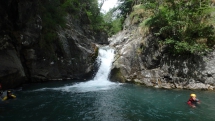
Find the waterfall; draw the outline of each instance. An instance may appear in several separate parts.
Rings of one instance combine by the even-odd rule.
[[[117,83],[116,83],[109,81],[108,77],[111,70],[112,63],[114,58],[114,50],[107,46],[106,46],[99,49],[99,54],[97,60],[98,65],[99,63],[99,67],[98,71],[93,79],[86,82],[82,82],[71,85],[67,85],[62,87],[52,88],[45,88],[37,90],[35,91],[53,90],[57,90],[69,92],[85,92],[94,91],[105,90],[114,88],[119,85],[121,84]]]
[[[97,63],[101,64],[100,65],[98,71],[93,79],[87,82],[82,82],[74,85],[71,87],[75,87],[77,91],[78,90],[83,92],[90,91],[104,90],[109,89],[115,85],[117,84],[109,81],[108,77],[111,70],[112,62],[114,58],[114,50],[106,46],[99,49],[99,54],[97,59]]]
[[[114,50],[107,47],[106,47],[99,49],[99,53],[97,61],[97,63],[100,63],[99,69],[93,80],[94,81],[102,83],[103,82],[107,82],[108,80],[108,76],[110,72],[112,64],[112,62],[114,58]]]

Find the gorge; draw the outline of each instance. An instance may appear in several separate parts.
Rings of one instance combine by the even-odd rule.
[[[196,89],[213,90],[215,85],[215,70],[214,66],[215,62],[215,54],[213,50],[203,55],[197,55],[193,54],[183,55],[173,55],[168,52],[168,48],[162,46],[156,41],[158,38],[144,30],[134,18],[128,16],[124,23],[122,31],[108,39],[107,33],[103,31],[96,31],[92,29],[90,15],[81,10],[76,15],[73,9],[65,15],[65,25],[60,25],[61,20],[55,21],[58,22],[55,29],[49,29],[53,27],[49,25],[51,22],[47,16],[48,15],[47,11],[52,9],[40,9],[49,4],[44,1],[36,0],[37,1],[21,0],[10,0],[8,1],[1,1],[0,7],[1,11],[0,15],[2,16],[0,22],[1,33],[0,36],[0,82],[3,86],[3,89],[14,88],[26,83],[30,83],[57,80],[89,80],[93,78],[98,69],[98,65],[96,61],[98,54],[99,45],[109,45],[114,48],[116,53],[112,68],[110,75],[110,80],[112,81],[133,83],[146,85],[158,88],[166,88],[170,89],[174,88],[187,89]],[[82,6],[83,9],[88,9],[89,6]],[[87,1],[82,1],[84,5]],[[54,5],[58,3],[51,3]]]
[[[143,21],[150,19],[148,11],[142,8],[143,2],[163,2],[166,0],[119,0],[125,2],[129,7],[124,14],[126,18],[123,22],[123,29],[112,36],[109,35],[114,33],[110,26],[117,27],[122,19],[119,19],[115,24],[103,23],[99,11],[97,0],[0,0],[0,83],[4,92],[1,98],[6,95],[6,90],[10,90],[17,98],[0,102],[0,120],[5,121],[113,121],[211,121],[215,120],[214,112],[215,110],[214,100],[215,76],[215,53],[213,45],[211,50],[201,54],[192,53],[180,54],[175,54],[171,53],[171,47],[161,43],[162,38],[171,35],[172,31],[166,34],[166,32],[161,36],[157,36],[155,29],[159,24],[150,27],[142,26]],[[195,93],[200,102],[195,108],[191,108],[187,103],[191,93]],[[162,7],[157,7],[162,11],[169,10]],[[183,1],[175,0],[169,2],[189,2]],[[127,10],[133,11],[129,15]],[[176,25],[184,22],[179,21]],[[166,14],[162,14],[169,19]],[[213,29],[213,26],[208,29]]]

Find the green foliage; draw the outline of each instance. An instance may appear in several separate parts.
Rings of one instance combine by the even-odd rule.
[[[120,4],[118,6],[111,9],[104,15],[103,16],[104,22],[103,26],[106,31],[107,31],[109,36],[110,36],[117,33],[117,32],[121,31],[123,27],[123,23],[126,17],[132,10],[132,8],[133,0],[118,0],[118,1]]]
[[[63,27],[65,26],[65,22],[64,17],[66,14],[65,10],[61,7],[61,4],[59,0],[44,0],[40,2],[40,12],[42,19],[42,27],[43,25],[42,33],[42,37],[40,41],[39,42],[40,47],[47,50],[46,51],[45,53],[54,53],[53,44],[56,40],[57,38],[57,34],[56,32],[57,26],[61,26]]]
[[[122,30],[122,19],[120,18],[118,18],[112,21],[110,30],[108,34],[111,35],[115,34],[120,31]],[[111,33],[110,34],[110,32],[111,32]]]
[[[126,15],[130,14],[130,13],[132,10],[133,0],[117,0],[121,3],[118,5],[118,9],[120,12],[119,16],[120,14],[122,17],[126,17]]]
[[[93,13],[90,11],[86,11],[87,14],[91,24],[93,30],[98,31],[102,31],[104,27],[103,28],[103,23],[104,23],[103,19],[101,15],[97,15],[97,16]]]
[[[74,13],[79,11],[80,6],[80,2],[77,0],[64,0],[62,4],[61,3],[62,10],[63,8],[66,12],[71,13],[73,13],[74,15]]]
[[[102,16],[100,13],[100,9],[98,7],[98,1],[96,0],[47,0],[41,0],[40,3],[40,9],[39,9],[42,20],[42,27],[43,25],[42,33],[42,37],[39,43],[40,47],[47,50],[49,52],[54,53],[53,45],[57,44],[57,29],[59,25],[63,28],[67,26],[66,25],[65,17],[68,13],[74,17],[72,18],[81,19],[84,17],[88,20],[82,20],[85,21],[91,21],[84,24],[89,24],[89,26],[91,26],[93,31],[101,31],[105,28],[103,27],[104,23]],[[87,16],[87,17],[84,16],[88,15]]]
[[[172,52],[177,54],[186,53],[197,53],[206,51],[215,44],[215,40],[214,29],[212,25],[211,26],[212,17],[211,13],[213,9],[209,4],[209,0],[200,0],[202,1],[194,0],[189,1],[171,0],[166,0],[154,2],[148,1],[150,0],[145,1],[145,8],[148,10],[152,11],[153,15],[152,14],[151,18],[144,22],[149,28],[149,29],[154,35],[158,36],[163,39],[163,40],[162,44],[166,44],[167,45],[171,48]]]
[[[98,31],[103,31],[104,27],[104,21],[101,13],[100,12],[99,3],[98,5],[98,0],[89,0],[88,3],[89,5],[91,5],[86,7],[86,12],[90,21],[91,27],[92,25],[93,30]]]
[[[110,36],[113,35],[122,30],[123,23],[124,21],[124,19],[121,15],[121,17],[117,15],[119,14],[117,10],[119,9],[117,7],[113,7],[115,8],[110,9],[107,13],[103,15],[104,23],[104,28],[107,32],[109,37]]]
[[[43,27],[48,28],[55,29],[57,25],[65,26],[65,22],[64,17],[66,13],[62,7],[61,6],[61,2],[60,4],[59,0],[43,0],[40,5],[41,7],[40,11],[41,11],[42,18],[43,22]]]

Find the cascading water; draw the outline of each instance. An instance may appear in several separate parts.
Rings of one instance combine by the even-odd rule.
[[[107,46],[106,46],[99,49],[99,54],[97,60],[98,63],[100,64],[99,69],[97,73],[94,78],[95,79],[90,80],[90,81],[78,83],[70,86],[67,86],[55,88],[45,88],[37,90],[37,91],[52,90],[58,90],[70,92],[85,92],[92,91],[105,90],[110,89],[115,87],[120,84],[118,84],[113,82],[110,82],[108,78],[111,68],[112,62],[114,58],[114,50]]]
[[[93,80],[87,81],[89,82],[84,82],[73,85],[72,87],[76,87],[77,90],[85,92],[86,91],[91,91],[104,90],[112,88],[115,84],[116,87],[116,83],[110,82],[108,78],[109,73],[110,73],[112,62],[114,58],[114,50],[106,46],[107,47],[100,48],[99,51],[98,59],[97,60],[100,65],[99,69]]]
[[[97,62],[102,64],[100,66],[98,72],[93,80],[93,81],[100,82],[102,84],[103,82],[107,83],[105,82],[109,82],[108,77],[108,76],[110,72],[111,67],[113,59],[114,59],[114,50],[107,47],[103,47],[105,48],[101,48],[99,51],[99,53],[98,60],[96,60],[101,62]]]

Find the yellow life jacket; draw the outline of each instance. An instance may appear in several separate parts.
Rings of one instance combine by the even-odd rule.
[[[16,96],[12,94],[13,95],[8,96],[6,96],[1,100],[4,101],[9,99],[13,99],[17,97]]]

